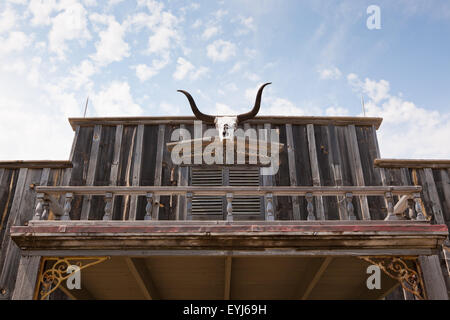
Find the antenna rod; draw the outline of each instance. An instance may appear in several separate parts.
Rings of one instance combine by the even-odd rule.
[[[83,117],[86,117],[87,108],[88,106],[89,97],[88,95],[85,106],[84,115]]]
[[[363,95],[361,95],[361,99],[363,114],[363,116],[366,117],[365,108]]]

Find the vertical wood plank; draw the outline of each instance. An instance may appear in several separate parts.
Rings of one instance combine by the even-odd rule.
[[[445,224],[445,221],[443,215],[442,209],[439,198],[438,193],[431,168],[424,168],[425,180],[427,192],[429,196],[431,203],[433,214],[434,219],[437,224]]]
[[[292,128],[292,124],[286,124],[286,136],[287,140],[288,160],[289,172],[290,182],[291,186],[298,186],[297,179],[297,175],[295,163],[295,153],[293,139]],[[293,220],[301,220],[300,209],[298,197],[294,196],[292,197],[293,215]]]
[[[321,186],[321,182],[317,154],[315,137],[314,132],[314,124],[307,124],[307,132],[309,151],[310,160],[312,177],[313,181],[313,186]],[[321,196],[316,196],[315,199],[316,209],[316,213],[318,220],[325,220],[324,210],[323,197]]]
[[[22,255],[20,259],[16,281],[14,290],[12,296],[12,300],[32,300],[34,297],[35,288],[40,267],[41,256],[26,256]]]
[[[430,300],[448,300],[448,295],[447,290],[441,268],[439,258],[436,254],[432,256],[419,256],[419,260],[422,271],[427,297]]]
[[[334,181],[334,186],[343,186],[342,172],[341,167],[340,158],[341,160],[340,150],[338,142],[336,135],[336,129],[334,125],[330,125],[328,128],[328,144],[330,149],[329,152],[329,161],[331,169],[332,180]],[[346,207],[346,202],[344,196],[337,196],[337,202],[340,220],[347,220],[348,218]]]
[[[91,149],[88,170],[86,181],[86,186],[94,186],[95,175],[97,168],[99,154],[99,150],[101,138],[102,126],[97,124],[94,129],[92,144]],[[92,196],[84,196],[83,201],[80,220],[89,220],[89,215],[91,210]]]
[[[154,185],[157,186],[161,186],[162,176],[162,167],[164,148],[165,125],[159,125],[158,130],[158,135],[157,150],[156,161],[155,172]],[[155,202],[156,204],[154,207],[154,219],[159,220],[159,211],[160,207],[159,204],[160,200],[160,196],[156,194],[155,198]]]
[[[355,127],[354,125],[347,125],[347,139],[349,147],[350,153],[350,162],[354,170],[352,171],[355,177],[356,182],[357,186],[365,186],[364,178],[359,151],[356,134]],[[360,201],[362,217],[363,220],[370,220],[370,214],[368,204],[367,196],[359,196]]]
[[[144,124],[137,125],[136,140],[133,158],[134,158],[133,164],[132,183],[133,186],[139,186],[140,184],[141,169],[142,161],[143,138],[144,132]],[[137,196],[131,196],[130,205],[129,220],[136,220],[137,214],[137,203],[138,199]]]
[[[113,160],[111,165],[110,176],[110,185],[113,186],[117,186],[118,184],[119,172],[120,158],[122,146],[123,129],[123,125],[117,125],[116,128],[115,136],[114,151]],[[112,220],[114,216],[115,200],[115,196],[113,196],[112,203],[112,207],[111,218]]]

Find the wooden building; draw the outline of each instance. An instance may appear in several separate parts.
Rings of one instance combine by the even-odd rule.
[[[260,175],[261,164],[225,165],[177,165],[173,163],[169,146],[174,129],[185,128],[195,137],[193,117],[127,117],[121,118],[74,118],[68,119],[75,133],[69,161],[0,161],[0,299],[385,299],[447,299],[450,288],[448,227],[450,223],[450,160],[399,160],[381,159],[376,133],[383,119],[363,117],[257,117],[239,125],[245,129],[275,129],[279,136],[279,171],[274,175]],[[81,289],[69,289],[67,282],[69,264],[80,267]],[[368,289],[368,268],[371,264],[381,269],[381,288]]]

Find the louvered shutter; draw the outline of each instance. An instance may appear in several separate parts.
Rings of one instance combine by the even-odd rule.
[[[206,219],[213,219],[222,220],[223,214],[223,197],[213,196],[194,196],[192,199],[192,215],[193,219],[201,220]],[[191,186],[223,186],[223,174],[221,168],[197,168],[191,167]]]
[[[260,215],[261,202],[261,198],[257,196],[253,197],[249,196],[234,196],[232,203],[233,211],[233,215],[240,216],[246,216],[246,218],[254,218]],[[260,173],[258,167],[246,168],[238,168],[230,167],[229,172],[229,186],[254,186],[256,187],[260,185]]]
[[[221,186],[225,185],[234,186],[260,186],[259,167],[237,167],[221,168],[219,167],[213,168],[191,167],[191,186]],[[194,196],[192,199],[192,216],[194,220],[222,220],[224,216],[225,201],[225,197],[207,196]],[[258,219],[261,215],[261,197],[235,196],[232,203],[233,207],[233,214],[237,220]]]

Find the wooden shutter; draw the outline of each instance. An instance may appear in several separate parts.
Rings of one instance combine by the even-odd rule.
[[[208,219],[213,219],[222,220],[223,216],[223,197],[213,196],[194,196],[192,199],[192,213],[193,219],[199,220]],[[191,167],[191,186],[223,186],[223,176],[221,168],[201,168]]]
[[[230,167],[229,172],[229,186],[254,186],[256,187],[260,185],[260,171],[258,167],[246,167],[242,168],[236,167]],[[233,211],[233,215],[239,216],[237,215],[248,216],[247,218],[251,218],[250,216],[259,216],[261,212],[261,198],[258,196],[253,197],[249,196],[235,196],[232,201]]]
[[[191,186],[221,186],[225,185],[234,186],[260,186],[260,172],[258,167],[214,167],[210,168],[198,167],[191,167]],[[194,196],[192,199],[192,215],[194,220],[222,220],[225,214],[224,210],[225,206],[225,198],[214,196]],[[253,197],[235,196],[232,203],[233,207],[233,215],[238,219],[258,219],[261,214],[261,197]]]

